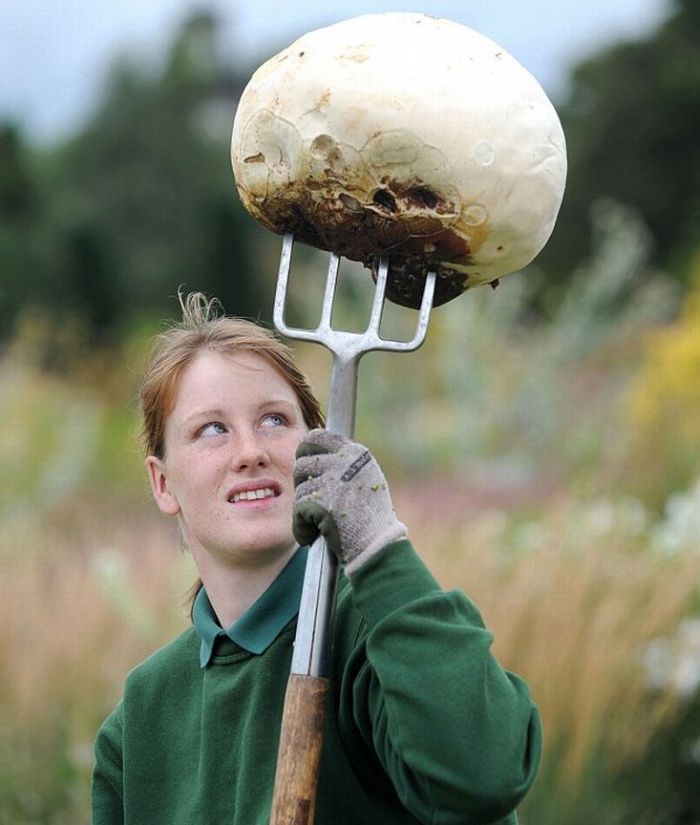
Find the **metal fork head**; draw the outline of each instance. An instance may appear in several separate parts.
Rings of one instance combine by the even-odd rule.
[[[358,358],[366,352],[380,350],[405,352],[414,350],[421,346],[426,335],[435,287],[436,272],[430,272],[427,277],[415,334],[409,341],[404,341],[382,338],[380,332],[390,261],[386,256],[380,260],[374,296],[367,328],[362,332],[351,332],[334,329],[331,325],[331,320],[341,257],[331,252],[329,256],[329,262],[320,321],[316,329],[303,329],[291,327],[284,321],[294,236],[289,234],[284,237],[274,303],[273,319],[276,329],[287,337],[322,344],[340,358]]]
[[[357,387],[357,372],[360,358],[367,352],[379,350],[405,352],[417,349],[425,339],[434,294],[436,273],[431,271],[427,277],[415,335],[408,342],[381,338],[380,328],[390,262],[388,258],[382,258],[378,270],[377,282],[368,325],[364,332],[352,332],[333,329],[331,323],[333,305],[336,289],[340,257],[330,252],[329,264],[320,323],[315,329],[302,329],[290,327],[285,320],[285,310],[292,250],[294,239],[292,234],[285,236],[281,257],[274,306],[273,318],[276,329],[289,338],[319,343],[331,351],[333,359],[326,425],[329,430],[351,437],[354,433]]]

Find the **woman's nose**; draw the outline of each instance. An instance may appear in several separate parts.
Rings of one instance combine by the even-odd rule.
[[[233,459],[236,470],[247,469],[255,467],[265,466],[269,460],[267,451],[261,439],[254,433],[239,434],[234,447]]]

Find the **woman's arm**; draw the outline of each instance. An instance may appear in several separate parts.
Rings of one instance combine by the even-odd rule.
[[[459,591],[443,592],[408,542],[402,541],[383,549],[348,580],[353,603],[365,619],[368,630],[361,649],[347,662],[341,694],[341,727],[354,729],[381,764],[403,804],[423,823],[492,823],[507,818],[533,783],[541,754],[540,718],[523,680],[503,670],[489,650],[492,639],[474,605]]]

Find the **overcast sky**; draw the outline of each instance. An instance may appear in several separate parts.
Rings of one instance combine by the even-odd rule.
[[[97,98],[108,67],[118,53],[141,53],[157,60],[169,42],[174,28],[190,12],[203,7],[216,10],[223,21],[223,42],[228,50],[259,62],[306,31],[359,14],[384,11],[419,11],[448,18],[473,27],[495,40],[531,71],[554,98],[564,93],[568,67],[618,38],[636,38],[653,30],[672,10],[672,0],[585,0],[573,3],[562,0],[441,0],[386,0],[379,2],[320,0],[209,0],[0,0],[0,118],[11,117],[23,124],[28,135],[47,140],[70,132],[86,117]]]

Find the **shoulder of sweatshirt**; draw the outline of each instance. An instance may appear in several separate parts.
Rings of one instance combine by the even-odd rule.
[[[189,672],[195,672],[199,670],[198,654],[199,648],[199,638],[193,626],[189,627],[178,636],[155,651],[146,659],[134,667],[127,676],[125,688],[125,692],[138,686],[147,684],[154,685],[164,678],[170,682],[184,678]]]

